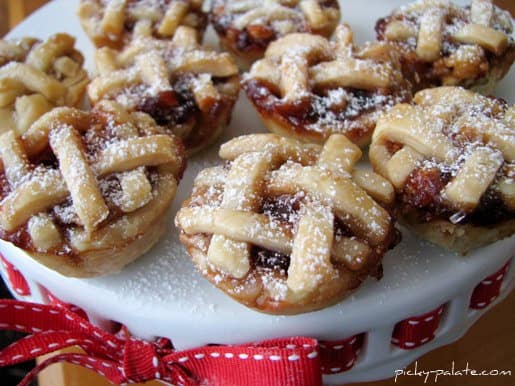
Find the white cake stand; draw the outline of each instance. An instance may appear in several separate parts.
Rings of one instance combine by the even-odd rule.
[[[496,272],[513,256],[515,249],[515,236],[478,250],[463,258],[421,241],[404,229],[402,242],[384,258],[384,277],[381,281],[369,280],[353,296],[334,306],[320,311],[294,316],[271,316],[252,311],[237,303],[209,284],[195,269],[178,240],[178,232],[171,221],[180,204],[190,192],[194,176],[203,168],[216,164],[218,146],[214,145],[210,150],[191,159],[169,217],[169,231],[151,251],[118,274],[92,279],[76,279],[64,277],[31,260],[22,250],[0,240],[0,252],[24,274],[30,288],[30,295],[24,296],[14,293],[19,299],[48,303],[46,289],[64,301],[75,304],[85,310],[93,323],[109,330],[114,322],[124,323],[134,335],[147,339],[162,336],[170,338],[177,349],[196,347],[209,343],[235,344],[287,336],[308,336],[324,340],[339,340],[363,333],[365,338],[357,359],[350,370],[325,376],[324,381],[329,384],[374,380],[392,377],[395,369],[403,368],[425,353],[460,338],[484,311],[503,299],[513,289],[515,270],[511,268],[504,277],[500,293],[483,311],[472,310],[469,305],[474,288],[486,277]],[[87,67],[93,72],[93,48],[81,29],[75,13],[78,0],[55,0],[28,18],[11,33],[11,37],[27,35],[43,38],[53,33],[64,31],[77,37],[77,44],[87,59]],[[399,321],[437,309],[441,304],[445,306],[434,338],[411,350],[401,349],[392,344],[393,328]],[[374,22],[404,1],[370,1],[348,0],[341,3],[343,19],[351,24],[358,42],[374,38]],[[237,135],[265,131],[253,109],[242,94],[235,108],[231,125],[217,145]],[[498,88],[496,94],[512,103],[515,98],[513,69]],[[205,38],[208,44],[215,46],[217,41],[210,30]],[[6,272],[2,266],[1,273],[8,282]]]

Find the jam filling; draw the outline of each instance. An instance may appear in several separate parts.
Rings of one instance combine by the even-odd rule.
[[[146,0],[147,6],[152,10],[152,14],[157,12],[164,16],[168,9],[171,2],[177,0]],[[195,28],[203,28],[207,23],[207,18],[201,11],[201,9],[194,9],[195,17],[188,19],[187,24]],[[130,17],[132,12],[129,12],[124,23],[124,30],[129,33],[132,33],[138,20],[138,18]],[[142,6],[143,1],[139,0],[128,0],[126,6],[129,11],[130,11]],[[157,36],[157,30],[160,24],[154,22],[153,30],[153,34]],[[191,8],[192,4],[188,1],[190,8],[188,12],[192,12]]]
[[[69,196],[62,201],[46,211],[64,239],[63,244],[53,249],[46,251],[46,253],[72,257],[77,254],[66,241],[67,231],[74,228],[83,228],[75,211],[72,200]],[[86,156],[91,160],[95,159],[95,154],[117,137],[115,128],[117,124],[101,113],[92,114],[91,119],[88,123],[89,129],[82,136],[82,142]],[[119,181],[115,175],[108,175],[97,179],[99,189],[109,210],[109,216],[98,226],[101,227],[120,218],[125,215],[120,206],[120,199],[122,191]],[[28,221],[12,231],[7,232],[0,227],[0,238],[11,242],[15,245],[27,251],[38,252],[31,239],[28,229]],[[37,174],[40,170],[44,174],[46,169],[59,169],[59,162],[48,145],[43,151],[29,158],[30,165],[38,165],[31,173]],[[0,202],[11,193],[11,191],[4,170],[0,174]],[[159,177],[157,167],[145,167],[145,173],[151,185],[154,187]]]
[[[287,125],[300,134],[307,133],[323,136],[323,125],[336,132],[342,132],[353,141],[358,141],[373,130],[374,123],[367,124],[360,120],[363,116],[409,100],[409,92],[402,92],[392,93],[388,90],[367,91],[349,88],[340,88],[329,91],[325,94],[311,94],[305,98],[292,102],[285,102],[274,92],[277,87],[263,81],[252,79],[248,79],[243,83],[243,87],[261,114],[267,117],[278,120]]]
[[[451,172],[443,172],[437,167],[421,167],[413,171],[408,178],[404,188],[400,197],[401,205],[401,212],[407,215],[415,214],[419,221],[428,222],[439,219],[453,222],[455,224],[469,224],[477,226],[492,226],[511,219],[515,218],[515,212],[507,207],[502,199],[494,189],[490,188],[484,193],[477,207],[471,213],[458,212],[446,206],[444,201],[440,194],[441,191],[452,178]]]
[[[463,86],[472,85],[478,80],[487,76],[491,66],[503,65],[497,56],[488,50],[483,50],[483,54],[473,61],[465,63],[459,63],[459,67],[448,61],[448,57],[455,52],[462,44],[452,41],[452,31],[470,22],[466,12],[471,7],[467,6],[462,13],[447,15],[444,21],[445,28],[442,38],[441,58],[433,62],[428,62],[420,59],[416,53],[417,39],[413,38],[397,42],[401,50],[401,64],[403,73],[416,87],[415,91],[431,87],[442,86],[444,78],[451,77],[460,81]],[[393,21],[404,21],[408,24],[418,27],[421,15],[413,14],[406,15],[400,14],[379,19],[375,26],[377,40],[387,40],[385,33],[387,26]],[[496,25],[496,28],[510,35],[511,33]]]
[[[256,24],[251,24],[242,30],[233,27],[233,22],[236,16],[228,11],[226,13],[226,5],[227,1],[216,1],[211,12],[210,20],[217,34],[225,37],[236,50],[242,52],[264,52],[267,46],[273,41],[282,36],[279,32],[274,29],[272,24],[263,24],[258,19]],[[303,13],[299,10],[299,15],[298,20],[293,21],[296,27],[294,32],[302,33],[305,32],[317,32],[311,30],[303,18]],[[334,0],[326,0],[318,2],[322,9],[333,8],[338,8],[338,2]]]

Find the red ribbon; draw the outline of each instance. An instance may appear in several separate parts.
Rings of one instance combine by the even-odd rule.
[[[19,295],[23,296],[27,296],[31,294],[30,288],[26,280],[19,270],[11,263],[0,253],[0,260],[4,267],[7,274],[7,277],[14,291]]]
[[[79,346],[86,354],[65,353],[53,356],[40,363],[25,377],[19,386],[27,386],[40,371],[53,363],[66,362],[83,366],[92,369],[115,384],[142,382],[157,379],[177,385],[257,385],[261,386],[284,385],[322,386],[322,378],[318,342],[310,338],[298,337],[269,340],[257,343],[221,346],[212,345],[179,352],[174,350],[169,340],[161,339],[152,343],[121,334],[114,335],[94,326],[76,314],[64,308],[10,300],[0,300],[0,329],[17,331],[31,334],[0,351],[0,366],[8,366],[23,362],[51,352],[73,346]]]

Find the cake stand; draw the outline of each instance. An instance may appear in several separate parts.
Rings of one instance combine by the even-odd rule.
[[[289,336],[305,336],[319,339],[323,357],[328,354],[332,359],[323,363],[324,383],[335,384],[383,379],[394,376],[394,370],[402,368],[429,351],[459,339],[482,314],[505,297],[513,289],[515,270],[508,264],[515,251],[515,236],[474,251],[464,258],[422,241],[403,228],[403,241],[385,256],[383,280],[368,280],[350,297],[338,304],[316,312],[291,316],[275,316],[262,314],[244,307],[209,284],[196,270],[178,240],[178,231],[173,225],[173,217],[191,189],[194,177],[201,169],[218,163],[217,151],[220,144],[237,135],[266,131],[243,94],[239,97],[230,127],[216,145],[191,159],[174,204],[168,214],[169,222],[168,232],[152,250],[117,274],[91,279],[68,278],[48,269],[29,258],[24,252],[8,243],[0,241],[0,252],[3,256],[0,272],[17,299],[42,303],[68,303],[83,310],[91,322],[110,332],[122,323],[135,335],[144,339],[167,337],[180,350],[212,343],[235,344]],[[85,55],[87,68],[93,73],[93,47],[81,29],[75,13],[78,0],[55,0],[28,18],[11,33],[10,37],[28,35],[44,38],[55,32],[67,32],[77,37],[77,46]],[[373,39],[375,20],[405,2],[376,0],[367,2],[348,0],[340,2],[343,19],[351,24],[358,42]],[[498,87],[496,94],[512,103],[515,99],[515,73],[513,69]],[[205,39],[208,45],[216,46],[216,39],[212,30],[208,30]]]

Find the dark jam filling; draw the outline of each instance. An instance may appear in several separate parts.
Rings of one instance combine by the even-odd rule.
[[[416,91],[426,88],[433,87],[442,86],[445,77],[452,76],[461,81],[460,85],[465,86],[472,84],[488,75],[490,65],[496,65],[497,60],[497,56],[487,50],[484,50],[484,57],[478,62],[471,63],[469,67],[461,68],[457,71],[444,60],[455,52],[462,44],[454,42],[449,32],[444,30],[441,54],[442,58],[433,62],[428,62],[419,58],[416,52],[417,38],[412,38],[397,42],[401,50],[401,65],[403,73],[413,84]],[[393,21],[402,21],[415,26],[419,26],[420,15],[396,15],[379,19],[376,23],[375,27],[377,39],[383,41],[387,40],[385,33],[387,26]],[[452,15],[448,15],[444,21],[444,26],[459,26],[468,23],[466,14]]]
[[[171,127],[183,124],[194,118],[199,111],[192,93],[189,89],[189,81],[185,79],[178,79],[174,85],[173,90],[163,91],[155,95],[146,95],[142,97],[137,107],[137,110],[144,112],[153,117],[157,124]]]
[[[289,228],[293,233],[300,218],[299,212],[303,204],[308,205],[305,201],[305,195],[300,193],[296,195],[283,195],[271,198],[267,198],[262,204],[260,212],[270,216],[274,222],[280,223],[282,227]],[[259,268],[284,272],[288,270],[290,263],[290,256],[286,255],[259,247],[253,246],[251,252],[251,265]],[[353,236],[353,232],[343,223],[339,220],[335,218],[334,227],[335,238]],[[397,233],[393,232],[391,236],[392,240],[387,240],[385,245],[393,247],[399,241],[395,241],[398,237]],[[369,257],[373,260],[375,256]]]
[[[252,24],[241,30],[233,27],[233,22],[236,16],[228,11],[226,13],[226,5],[227,1],[214,1],[210,17],[210,21],[218,35],[225,37],[236,50],[242,52],[263,52],[270,43],[281,36],[270,25],[260,24]],[[302,13],[299,9],[299,19],[294,21],[296,27],[294,32],[312,32],[307,24],[302,20]],[[326,0],[318,2],[322,9],[335,8],[339,7],[338,2],[334,0]]]
[[[364,136],[368,135],[373,129],[373,123],[359,122],[363,116],[383,109],[394,104],[409,101],[409,92],[392,93],[388,90],[367,91],[349,88],[341,88],[330,91],[334,94],[311,94],[307,97],[294,102],[285,102],[273,91],[278,87],[256,79],[249,79],[244,82],[243,86],[249,98],[255,105],[261,114],[272,119],[278,120],[282,123],[287,125],[300,134],[307,133],[323,136],[319,129],[321,124],[328,127],[333,131],[344,132],[352,141],[359,141]],[[340,98],[334,93],[341,93]]]
[[[456,224],[469,224],[477,226],[492,226],[511,219],[515,218],[515,212],[510,210],[504,203],[502,199],[497,192],[492,189],[488,189],[482,197],[478,206],[470,213],[460,213],[455,217],[457,212],[447,207],[443,199],[440,194],[441,191],[452,178],[451,174],[442,172],[438,167],[431,168],[419,168],[413,171],[408,178],[400,198],[401,204],[401,211],[407,215],[411,215],[415,213],[419,221],[428,222],[438,219],[442,219],[447,221],[451,221]],[[456,220],[451,220],[451,218],[456,218]]]

